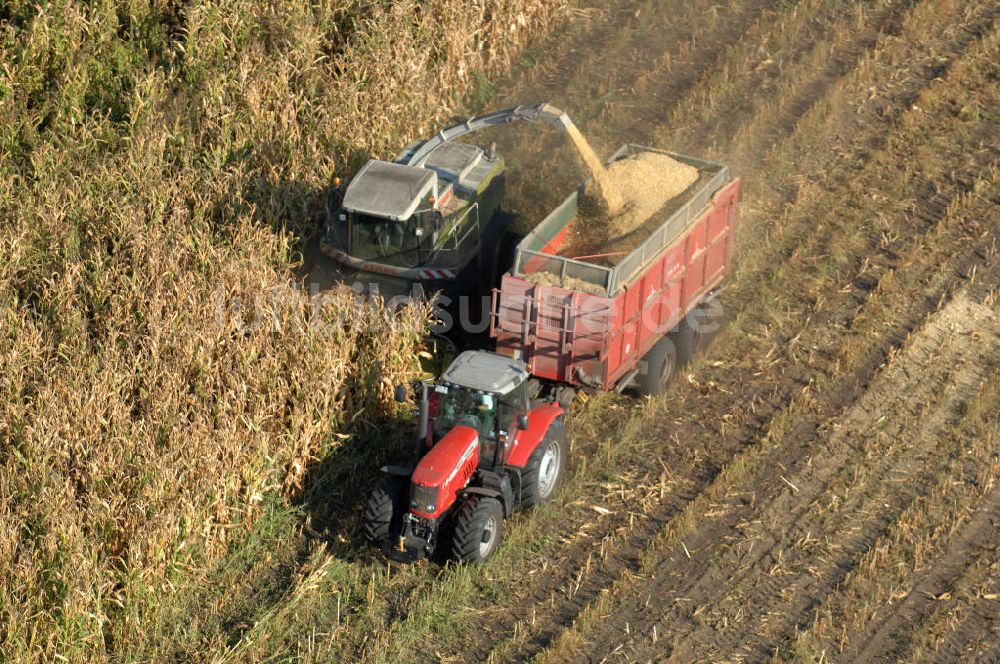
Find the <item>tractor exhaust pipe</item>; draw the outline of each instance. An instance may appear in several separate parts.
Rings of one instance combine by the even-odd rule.
[[[415,450],[415,462],[419,460],[421,456],[421,452],[425,445],[429,432],[429,391],[430,387],[426,381],[420,381],[419,421],[418,433]]]

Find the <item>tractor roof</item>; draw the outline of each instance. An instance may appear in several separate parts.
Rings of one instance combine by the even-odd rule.
[[[505,394],[528,378],[529,373],[525,364],[521,361],[484,351],[465,351],[458,356],[442,376],[443,381],[461,386],[498,394]]]
[[[423,168],[370,159],[351,181],[344,196],[343,207],[354,212],[387,218],[398,221],[408,219],[422,202],[430,195],[436,195],[436,175],[434,171]]]

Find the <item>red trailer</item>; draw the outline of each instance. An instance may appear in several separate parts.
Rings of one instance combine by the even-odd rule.
[[[513,269],[503,277],[500,288],[494,292],[492,330],[498,353],[524,361],[533,376],[547,383],[607,390],[634,386],[646,394],[662,391],[698,331],[685,317],[709,297],[731,269],[739,179],[733,179],[725,165],[636,145],[625,145],[612,157],[612,161],[645,151],[660,152],[699,169],[699,179],[644,226],[649,236],[616,264],[604,264],[557,255],[571,227],[577,220],[577,201],[582,190],[573,193],[519,244]]]

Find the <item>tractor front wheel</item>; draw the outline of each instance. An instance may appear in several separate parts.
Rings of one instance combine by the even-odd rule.
[[[452,555],[461,562],[478,563],[483,562],[493,555],[502,540],[504,511],[500,502],[494,498],[474,495],[468,498],[461,507],[456,517],[452,543]]]
[[[529,507],[550,500],[554,495],[562,481],[565,471],[568,453],[568,441],[563,423],[557,419],[550,426],[543,439],[529,457],[522,473],[521,506]]]
[[[364,529],[366,538],[373,544],[381,544],[389,535],[392,528],[396,504],[401,498],[404,488],[403,483],[391,477],[386,476],[380,480],[371,493],[367,502],[364,514]]]

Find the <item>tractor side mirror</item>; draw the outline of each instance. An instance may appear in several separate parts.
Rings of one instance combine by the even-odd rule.
[[[394,389],[394,400],[397,402],[402,403],[406,401],[407,397],[407,388],[403,385],[397,385]]]
[[[529,427],[529,422],[527,414],[522,414],[517,416],[517,428],[520,430],[527,430]]]

